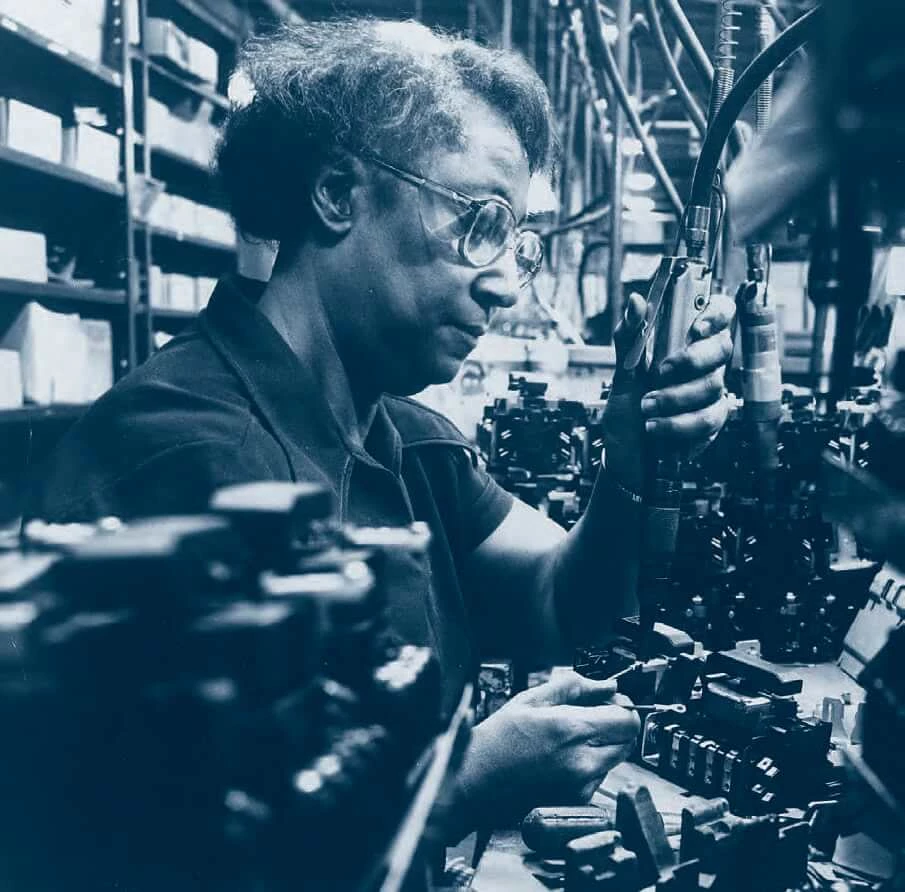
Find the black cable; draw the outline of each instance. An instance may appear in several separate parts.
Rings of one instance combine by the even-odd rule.
[[[689,117],[702,137],[706,132],[706,119],[703,112],[693,96],[680,72],[677,64],[669,46],[655,0],[645,0],[650,34],[661,56],[670,80],[675,88]]]
[[[603,205],[599,207],[601,199],[595,200],[584,210],[562,222],[553,226],[549,229],[540,233],[541,238],[545,239],[571,231],[593,225],[610,213],[610,205],[608,197]]]
[[[658,180],[666,193],[676,215],[681,219],[684,207],[677,190],[649,136],[645,131],[635,108],[630,101],[625,84],[620,76],[612,51],[603,35],[603,21],[597,0],[584,0],[583,6],[587,14],[585,19],[589,21],[587,30],[589,42],[593,42],[596,51],[603,61],[605,71],[623,110],[651,165]]]
[[[709,206],[710,192],[722,152],[732,128],[747,102],[751,99],[762,82],[811,37],[818,24],[822,7],[817,6],[805,13],[772,43],[758,54],[741,75],[718,111],[702,145],[695,169],[689,202],[689,206]]]
[[[686,50],[708,93],[711,89],[714,77],[714,68],[707,53],[677,0],[659,0],[664,10],[669,16],[672,24],[679,38]],[[730,135],[730,148],[734,155],[739,154],[744,144],[743,134],[735,127]]]

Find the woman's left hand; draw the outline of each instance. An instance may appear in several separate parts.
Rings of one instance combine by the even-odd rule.
[[[651,370],[655,388],[644,394],[640,404],[646,432],[656,438],[675,443],[683,453],[694,455],[712,441],[723,427],[729,413],[729,401],[724,390],[725,365],[731,359],[733,348],[731,325],[735,311],[734,303],[727,295],[712,295],[709,305],[692,324],[687,346],[665,359],[658,368]]]

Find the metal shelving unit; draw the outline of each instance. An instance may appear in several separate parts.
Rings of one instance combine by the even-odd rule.
[[[4,225],[53,233],[55,241],[71,236],[81,262],[83,254],[98,267],[96,276],[85,275],[86,286],[55,281],[40,283],[0,278],[0,326],[9,323],[26,303],[35,300],[53,310],[109,319],[114,335],[115,377],[120,377],[152,353],[154,329],[176,330],[196,313],[150,306],[148,286],[152,264],[168,271],[211,278],[235,268],[237,246],[145,224],[138,215],[150,182],[164,183],[166,190],[203,204],[218,205],[207,165],[167,147],[149,130],[146,112],[150,96],[178,110],[212,108],[212,122],[220,122],[230,107],[224,87],[239,44],[250,29],[251,19],[243,6],[192,0],[140,0],[138,30],[144,36],[149,14],[170,19],[182,30],[214,47],[220,59],[218,84],[208,84],[129,43],[131,7],[123,0],[110,0],[102,61],[88,59],[7,14],[0,14],[0,84],[14,89],[0,94],[15,96],[18,83],[24,96],[53,110],[95,105],[106,113],[110,130],[121,138],[120,182],[111,182],[0,144],[0,194],[4,194]],[[53,406],[0,411],[0,424],[28,425],[75,420],[85,407]],[[93,220],[103,221],[104,228],[94,233]]]
[[[133,61],[147,67],[151,74],[176,87],[188,94],[210,102],[216,107],[227,112],[230,106],[228,98],[212,89],[201,81],[195,81],[152,59],[140,51],[133,51]]]
[[[142,230],[149,229],[152,239],[158,239],[190,246],[208,251],[224,253],[232,255],[236,252],[236,244],[230,244],[192,234],[185,233],[157,226],[149,226],[140,222],[136,222],[137,228]]]
[[[130,69],[135,78],[133,121],[139,116],[145,123],[136,159],[141,174],[166,185],[165,190],[203,204],[218,205],[209,167],[164,145],[149,127],[144,113],[150,97],[180,105],[209,103],[213,108],[213,121],[221,120],[231,105],[225,94],[227,66],[222,65],[224,56],[233,57],[250,24],[238,11],[232,18],[225,14],[216,14],[198,0],[139,0],[141,34],[145,34],[147,18],[151,15],[171,14],[176,24],[189,30],[197,26],[196,36],[214,46],[221,60],[219,81],[215,86],[205,83],[167,63],[154,59],[141,47],[130,47]],[[214,277],[236,269],[237,245],[138,221],[134,221],[136,252],[142,259],[136,323],[136,339],[142,359],[154,352],[154,330],[177,331],[195,316],[194,312],[150,305],[149,274],[152,266],[159,265],[165,271]]]
[[[121,199],[125,193],[123,185],[95,177],[63,164],[52,162],[9,147],[0,145],[0,168],[13,169],[16,174],[20,175],[25,172],[66,181],[82,187]]]
[[[123,290],[86,287],[55,282],[37,283],[12,279],[0,278],[0,300],[48,300],[58,302],[67,302],[76,305],[88,303],[112,305],[124,308],[127,301],[127,292]]]
[[[6,14],[0,14],[0,51],[3,55],[14,54],[17,59],[46,66],[48,62],[64,71],[72,86],[71,79],[76,79],[75,88],[80,89],[82,85],[78,81],[91,81],[93,86],[121,89],[123,81],[121,72],[101,63],[86,59],[69,49],[42,35]],[[54,63],[51,57],[56,58],[58,62]]]

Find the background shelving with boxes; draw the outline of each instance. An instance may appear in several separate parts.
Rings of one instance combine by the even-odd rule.
[[[237,266],[236,235],[209,172],[217,130],[229,107],[225,86],[240,42],[250,30],[251,17],[231,3],[196,0],[0,0],[0,444],[0,480],[39,454],[44,437],[51,444],[78,413],[173,334],[206,303],[217,277]]]

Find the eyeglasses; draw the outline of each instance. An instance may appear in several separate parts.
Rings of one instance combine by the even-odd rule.
[[[373,163],[402,180],[419,187],[421,199],[419,206],[422,222],[426,231],[439,240],[451,243],[461,258],[472,267],[480,268],[492,265],[510,246],[514,249],[520,288],[530,283],[541,267],[543,256],[543,244],[538,234],[532,231],[519,229],[514,211],[506,201],[498,197],[474,198],[440,183],[396,166],[372,154],[362,155],[363,160]],[[458,214],[432,200],[425,200],[425,192],[439,196],[463,210]]]

